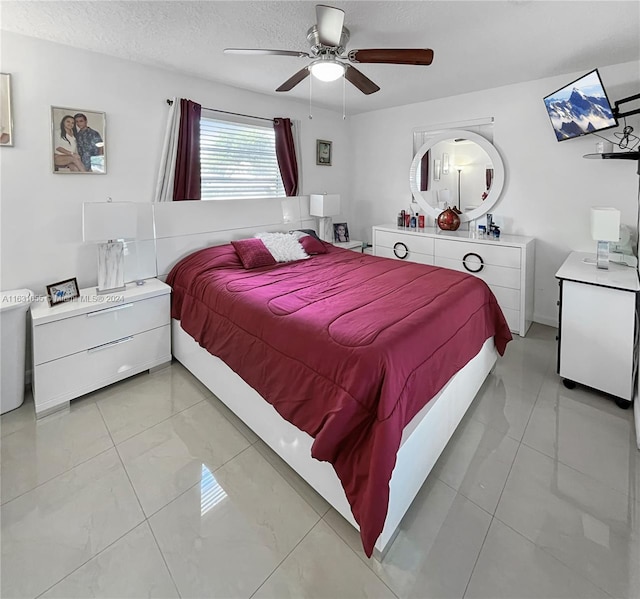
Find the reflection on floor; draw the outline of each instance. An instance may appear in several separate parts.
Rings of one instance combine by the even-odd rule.
[[[143,374],[73,402],[70,409],[35,422],[31,402],[1,418],[2,509],[1,597],[199,597],[327,597],[539,598],[640,597],[640,452],[635,449],[632,411],[620,411],[609,398],[585,389],[565,390],[555,372],[555,330],[535,324],[526,339],[516,338],[490,376],[403,521],[401,531],[382,564],[363,557],[356,531],[178,363],[150,375]]]

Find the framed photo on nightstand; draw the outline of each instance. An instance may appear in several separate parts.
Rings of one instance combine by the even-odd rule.
[[[334,242],[339,243],[349,242],[350,240],[349,236],[349,232],[347,223],[333,223],[334,233]]]
[[[80,296],[77,280],[76,278],[71,278],[73,279],[66,280],[46,286],[49,305],[52,306],[68,301],[72,300]]]

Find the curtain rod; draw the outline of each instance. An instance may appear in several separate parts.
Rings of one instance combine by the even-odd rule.
[[[222,110],[203,107],[205,110],[232,115],[262,120],[274,123],[274,119],[272,119],[245,114],[227,111]],[[166,103],[171,106],[173,104],[173,100],[167,98]]]

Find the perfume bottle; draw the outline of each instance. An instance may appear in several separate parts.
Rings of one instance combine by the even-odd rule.
[[[425,226],[425,218],[424,214],[419,214],[417,215],[418,219],[418,228],[423,229]]]

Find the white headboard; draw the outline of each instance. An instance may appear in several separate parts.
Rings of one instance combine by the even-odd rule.
[[[232,240],[250,237],[261,231],[286,231],[299,228],[316,228],[316,218],[309,215],[309,196],[296,196],[281,198],[236,200],[191,201],[153,203],[156,246],[157,276],[164,280],[174,265],[186,255],[207,246],[224,244]]]

